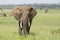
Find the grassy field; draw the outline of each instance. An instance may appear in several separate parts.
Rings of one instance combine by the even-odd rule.
[[[6,17],[0,17],[0,40],[60,40],[60,10],[49,10],[47,14],[43,13],[46,11],[44,10],[37,10],[37,12],[38,12],[36,16],[33,20],[33,22],[31,28],[29,36],[28,34],[26,38],[25,39],[24,35],[20,36],[18,34],[18,21],[13,18],[14,17],[8,17],[10,16]],[[8,14],[7,10],[5,13]]]

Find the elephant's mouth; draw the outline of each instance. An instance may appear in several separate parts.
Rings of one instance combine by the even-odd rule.
[[[20,27],[23,28],[23,22],[20,22]],[[30,22],[28,20],[28,26],[30,26]]]

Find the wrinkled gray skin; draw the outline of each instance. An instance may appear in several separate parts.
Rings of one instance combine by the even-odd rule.
[[[37,13],[35,9],[31,7],[27,7],[25,6],[23,7],[22,5],[21,7],[17,7],[13,8],[12,13],[15,18],[16,19],[17,19],[19,23],[18,22],[19,26],[19,33],[21,36],[22,32],[24,35],[29,34],[30,29],[32,22],[33,17],[34,19],[34,15],[35,17]],[[23,29],[23,32],[22,31]]]

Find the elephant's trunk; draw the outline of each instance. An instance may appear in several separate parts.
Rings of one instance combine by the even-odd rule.
[[[23,26],[23,30],[25,37],[26,35],[27,33],[28,35],[28,29],[27,31],[28,25],[28,16],[26,15],[22,15],[21,22],[22,20]]]

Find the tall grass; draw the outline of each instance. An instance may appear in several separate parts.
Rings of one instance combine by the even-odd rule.
[[[37,12],[38,12],[36,16],[33,20],[33,22],[30,30],[30,34],[28,35],[27,35],[26,39],[24,35],[21,36],[21,34],[19,37],[18,32],[18,21],[16,20],[12,17],[0,17],[0,40],[60,40],[60,10],[49,10],[47,14],[43,13],[46,11],[44,10],[37,10]],[[7,12],[6,10],[7,15],[9,15]]]

